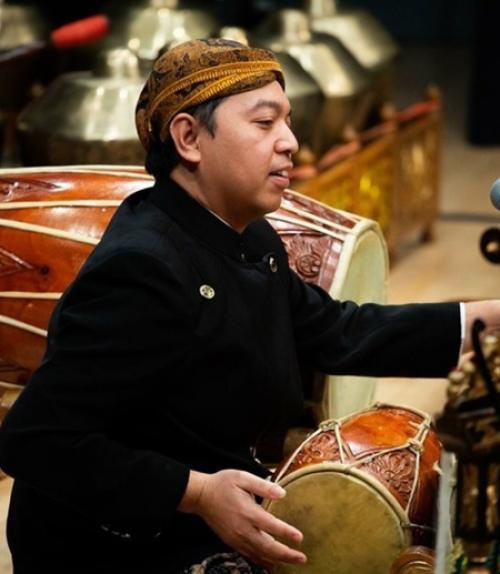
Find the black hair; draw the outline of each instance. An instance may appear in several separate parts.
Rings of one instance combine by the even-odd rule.
[[[167,178],[175,167],[181,162],[181,158],[171,137],[169,137],[165,142],[161,142],[154,138],[152,140],[146,155],[145,164],[146,171],[155,177],[155,179]],[[215,110],[226,98],[226,96],[210,100],[182,111],[197,119],[202,127],[206,129],[214,137],[216,129]]]

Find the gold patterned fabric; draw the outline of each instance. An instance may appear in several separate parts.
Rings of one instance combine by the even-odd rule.
[[[276,80],[284,87],[284,77],[280,66],[272,52],[264,49],[252,48],[234,41],[219,39],[188,41],[167,51],[156,60],[151,73],[141,93],[136,109],[136,124],[139,137],[144,147],[148,149],[153,138],[162,143],[169,138],[169,123],[177,113],[215,98],[232,95],[262,87]]]

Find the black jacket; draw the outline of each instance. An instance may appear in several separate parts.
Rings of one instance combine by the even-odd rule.
[[[340,374],[444,376],[455,363],[460,342],[459,311],[457,304],[386,306],[334,302],[322,289],[306,284],[288,268],[286,252],[277,234],[265,220],[254,222],[241,236],[194,201],[170,180],[132,195],[120,206],[103,238],[56,307],[49,329],[48,346],[43,362],[6,419],[0,433],[0,466],[15,479],[7,532],[17,573],[113,573],[169,574],[224,547],[201,519],[175,511],[186,487],[190,467],[206,473],[233,467],[265,476],[267,471],[252,457],[250,449],[261,435],[287,425],[303,408],[298,361],[323,371]]]

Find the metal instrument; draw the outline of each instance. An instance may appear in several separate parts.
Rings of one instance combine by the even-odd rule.
[[[340,41],[361,66],[371,74],[375,83],[376,103],[381,104],[391,98],[394,75],[394,61],[399,51],[398,45],[390,35],[369,12],[359,9],[345,9],[339,8],[337,0],[307,0],[308,12],[311,18],[311,26],[314,31],[324,33]]]
[[[319,108],[308,107],[308,122],[312,124],[313,133],[311,143],[314,152],[321,154],[341,139],[348,128],[358,129],[362,127],[370,108],[373,95],[370,89],[371,78],[339,41],[324,34],[317,34],[311,30],[308,16],[300,10],[283,9],[270,16],[251,36],[252,43],[269,48],[277,54],[284,68],[286,76],[295,77],[299,68],[304,78],[309,75],[319,87],[323,96],[323,105]],[[290,82],[293,91],[294,78]],[[290,61],[294,61],[294,72]]]
[[[140,4],[136,2],[132,8],[118,19],[116,27],[117,32],[110,37],[110,46],[125,46],[135,53],[142,62],[147,63],[151,66],[161,50],[168,46],[192,39],[203,38],[213,36],[217,33],[219,26],[214,16],[208,11],[184,7],[182,2],[178,0],[151,0]]]
[[[134,116],[134,109],[145,80],[140,71],[137,57],[128,49],[115,49],[102,53],[94,69],[90,72],[71,72],[58,77],[42,97],[29,105],[21,114],[18,123],[18,137],[22,161],[26,165],[47,165],[84,163],[139,164],[144,161],[144,151],[137,137]]]
[[[7,3],[0,3],[0,55],[15,48],[40,40],[44,40],[48,34],[48,27],[37,8],[32,5],[22,5]],[[17,110],[26,102],[29,96],[29,89],[37,75],[37,66],[39,62],[37,58],[27,57],[14,61],[8,65],[1,65],[0,70],[0,84],[2,88],[0,92],[0,109]]]

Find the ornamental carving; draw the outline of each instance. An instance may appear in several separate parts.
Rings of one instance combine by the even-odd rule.
[[[290,266],[297,272],[302,279],[319,284],[319,278],[322,267],[327,261],[330,254],[332,240],[330,237],[319,234],[305,234],[295,233],[293,234],[281,234],[281,238],[285,245],[288,254]]]
[[[397,451],[384,454],[364,464],[360,468],[375,476],[397,493],[397,497],[403,507],[407,506],[409,502],[415,479],[416,459],[414,454],[407,450],[403,451]]]
[[[304,277],[309,278],[314,278],[318,276],[321,269],[322,258],[316,253],[312,252],[310,253],[298,256],[295,261],[295,265],[299,274]]]
[[[334,432],[322,432],[305,443],[294,459],[288,470],[290,472],[307,465],[328,461],[334,462],[339,460],[339,448],[336,437]]]
[[[29,263],[13,253],[1,247],[0,248],[0,277],[3,277],[24,271],[34,269],[33,265]]]

